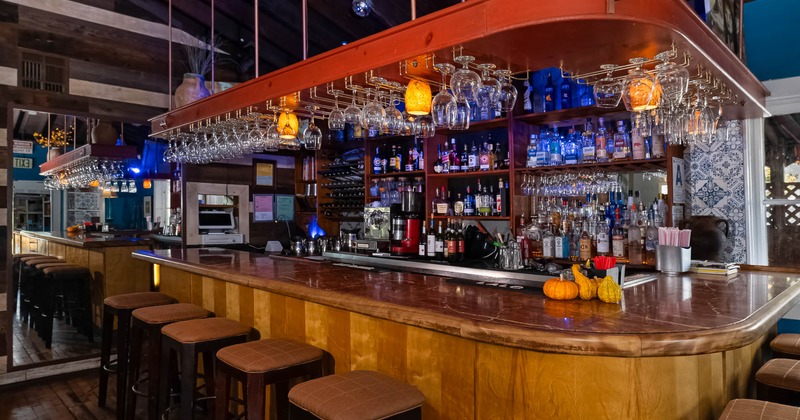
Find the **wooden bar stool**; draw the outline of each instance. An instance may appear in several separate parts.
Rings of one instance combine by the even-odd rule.
[[[358,420],[387,419],[400,420],[421,419],[421,407],[425,400],[424,395],[413,386],[401,382],[382,374],[371,371],[354,371],[327,376],[302,383],[294,387],[289,393],[291,419]]]
[[[250,334],[250,328],[235,321],[225,318],[206,318],[178,322],[170,324],[162,328],[162,340],[158,413],[165,413],[175,407],[167,407],[169,392],[169,372],[174,371],[171,365],[177,355],[180,359],[180,419],[185,420],[193,419],[195,387],[197,380],[197,358],[199,354],[203,353],[204,370],[203,377],[205,384],[206,399],[214,395],[214,356],[216,352],[224,347],[245,342]]]
[[[146,396],[148,419],[158,419],[158,386],[160,381],[161,337],[161,328],[174,322],[211,317],[213,313],[199,306],[187,303],[168,304],[137,309],[132,312],[129,371],[129,378],[127,387],[126,418],[131,419],[135,418],[137,395]],[[139,381],[139,370],[141,362],[142,349],[146,344],[148,350],[147,359],[147,384],[148,388],[146,393],[139,392],[135,387]]]
[[[775,358],[768,361],[756,372],[755,378],[758,386],[757,393],[759,398],[774,402],[787,403],[792,401],[796,401],[797,396],[800,391],[800,360],[792,359]]]
[[[128,352],[131,317],[132,312],[136,309],[147,307],[176,303],[175,299],[165,294],[154,292],[139,292],[112,296],[104,299],[103,308],[100,380],[98,395],[98,406],[104,407],[106,402],[109,372],[115,371],[117,375],[116,408],[117,418],[123,418],[125,412],[124,408],[125,398],[125,386],[127,382]],[[117,337],[117,370],[112,369],[110,359],[115,316],[118,324]]]
[[[21,259],[25,257],[44,256],[43,254],[31,253],[22,253],[18,254],[13,254],[12,257],[13,264],[12,283],[12,308],[16,309],[17,304],[18,300],[19,286],[20,276],[20,266],[22,263]]]
[[[288,399],[289,381],[296,378],[316,378],[322,376],[322,350],[314,346],[293,340],[279,339],[265,339],[222,348],[217,353],[215,377],[216,393],[216,420],[228,419],[228,402],[230,398],[231,378],[239,381],[244,385],[246,410],[245,415],[248,420],[265,419],[265,385],[275,384],[277,416],[280,420],[288,417]]]
[[[37,311],[41,319],[40,335],[44,341],[47,348],[51,348],[53,335],[53,320],[56,315],[57,299],[60,295],[60,310],[64,312],[67,318],[72,320],[79,332],[86,335],[89,342],[93,342],[93,326],[91,314],[91,294],[90,290],[91,278],[91,273],[88,268],[70,264],[43,264],[39,266],[43,273],[43,279],[41,283],[40,294],[41,298],[37,305]]]
[[[776,403],[749,399],[734,399],[727,404],[719,419],[720,420],[776,420],[795,419],[800,418],[800,408]]]
[[[796,357],[800,357],[800,334],[796,334],[784,333],[786,334],[781,334],[771,341],[770,346],[772,350],[782,355]]]
[[[31,312],[33,308],[32,299],[35,299],[36,290],[32,285],[36,278],[42,274],[34,268],[37,263],[50,262],[62,262],[64,261],[56,257],[36,255],[37,256],[28,256],[20,258],[19,284],[20,304],[20,318],[24,323],[29,323]]]

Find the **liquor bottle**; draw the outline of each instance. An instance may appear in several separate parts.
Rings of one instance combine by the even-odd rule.
[[[564,73],[560,87],[560,91],[561,109],[565,109],[572,108],[571,82],[568,74]]]
[[[579,245],[580,249],[579,258],[584,261],[593,258],[594,254],[592,246],[592,238],[589,232],[589,225],[588,221],[584,221],[582,231],[580,236]]]
[[[595,136],[593,130],[591,118],[587,118],[587,122],[581,137],[582,155],[581,163],[592,163],[597,161],[596,144]]]
[[[451,137],[451,149],[449,152],[449,159],[450,167],[449,169],[452,174],[461,170],[460,156],[457,151],[456,144],[456,139]]]
[[[615,161],[629,160],[631,158],[630,147],[630,139],[625,129],[625,122],[620,120],[618,124],[617,132],[615,133],[613,138],[614,146],[614,151],[612,156],[612,160]]]
[[[552,136],[549,143],[550,145],[550,160],[549,165],[559,165],[563,164],[563,157],[561,148],[562,144],[559,138],[557,131],[553,131]]]
[[[594,136],[595,140],[595,144],[596,162],[608,162],[607,141],[607,133],[604,124],[604,119],[599,117],[599,124],[596,135]]]
[[[542,248],[543,252],[542,257],[545,258],[555,258],[555,237],[552,231],[551,225],[547,224],[544,229],[544,232],[542,238]]]
[[[564,231],[559,228],[560,227],[555,227],[554,238],[554,257],[559,259],[564,258],[564,244],[563,239]],[[567,245],[568,247],[568,242]]]
[[[441,145],[437,145],[437,159],[434,163],[434,172],[437,173],[442,173],[443,169],[443,163],[441,157],[442,157],[441,150]]]
[[[569,247],[569,259],[572,261],[578,261],[580,258],[580,241],[581,233],[576,227],[576,222],[573,221],[570,226]]]
[[[475,171],[479,170],[479,153],[477,148],[474,142],[473,142],[470,153],[468,157],[468,161],[469,171]]]
[[[435,214],[438,214],[438,204],[440,200],[440,193],[438,188],[435,188],[435,195],[432,201],[431,211]]]
[[[536,134],[530,134],[530,142],[527,148],[527,158],[526,167],[531,168],[537,166],[537,155],[538,139]]]
[[[449,218],[447,221],[447,226],[445,236],[444,259],[450,262],[454,262],[456,255],[456,247],[457,245],[455,235],[452,228],[452,223]]]
[[[402,172],[404,168],[403,161],[403,156],[402,149],[401,147],[397,147],[395,153],[395,172]]]
[[[416,138],[415,137],[414,145],[412,150],[413,166],[412,170],[424,170],[424,166],[422,165],[421,164],[420,158],[421,154],[421,149],[418,143]]]
[[[452,216],[453,214],[453,206],[455,202],[452,198],[451,195],[451,191],[449,190],[447,191],[446,200],[448,205],[447,214],[448,215]],[[445,188],[446,187],[442,187],[443,193]]]
[[[391,153],[388,160],[388,172],[396,172],[397,164],[397,153],[396,146],[392,145]]]
[[[484,142],[483,146],[480,152],[479,159],[479,171],[487,171],[491,169],[490,165],[491,163],[490,152],[489,148],[488,143]]]
[[[418,256],[423,259],[427,258],[427,252],[426,248],[428,239],[426,232],[426,228],[423,224],[422,229],[422,234],[421,234],[419,243],[418,248]]]
[[[445,188],[444,185],[441,189],[441,193],[439,193],[437,188],[436,201],[437,199],[435,207],[437,215],[448,215],[450,210],[450,206],[448,201],[445,195]]]
[[[624,221],[620,219],[620,213],[618,208],[615,217],[615,225],[612,231],[612,255],[620,262],[627,262],[628,252],[628,245],[626,240],[627,226]]]
[[[434,230],[434,216],[435,215],[431,214],[430,223],[430,228],[427,235],[426,251],[426,255],[428,259],[432,259],[436,257],[436,236]]]
[[[375,154],[373,158],[373,173],[374,175],[378,175],[382,173],[382,160],[380,156],[380,148],[376,146]]]
[[[607,256],[611,255],[611,246],[609,236],[609,224],[608,219],[603,216],[598,216],[595,222],[596,224],[596,243],[597,241],[596,255]]]
[[[571,255],[571,239],[570,226],[574,224],[574,222],[570,222],[564,221],[562,224],[563,228],[562,228],[560,240],[562,244],[562,249],[561,258],[565,259],[569,259]]]
[[[645,261],[649,264],[655,264],[656,250],[658,243],[658,228],[656,222],[656,215],[657,211],[655,208],[651,208],[648,214],[648,218],[646,230],[645,247]]]
[[[503,178],[500,178],[496,198],[496,210],[497,216],[508,216],[507,190],[506,183],[504,183]]]
[[[418,150],[418,164],[416,169],[421,170],[427,170],[425,169],[424,156],[424,152],[423,147],[419,147]]]
[[[658,226],[662,226],[666,225],[667,209],[666,199],[665,201],[663,193],[659,193],[658,196],[657,206],[658,212],[662,219],[660,224]]]
[[[442,163],[442,173],[449,173],[450,171],[450,154],[446,142],[442,151],[440,148],[440,155]]]
[[[634,127],[631,132],[632,154],[632,159],[637,160],[642,160],[646,158],[645,136],[640,127]]]
[[[404,170],[407,172],[410,172],[415,170],[415,164],[416,160],[415,151],[415,146],[410,146],[408,150],[408,156],[404,166]]]
[[[499,163],[499,168],[502,169],[509,169],[510,167],[510,156],[508,148],[503,154],[502,152],[502,156],[503,157],[498,159]],[[496,149],[500,154],[500,146],[498,142]]]
[[[469,165],[469,154],[467,146],[465,142],[464,146],[463,151],[460,157],[460,162],[461,166],[460,168],[461,172],[466,172],[470,170]]]
[[[453,205],[453,214],[456,216],[463,216],[464,214],[465,204],[463,199],[461,193],[457,193],[457,197],[456,200]]]
[[[564,164],[577,164],[579,155],[579,145],[577,141],[574,129],[570,128],[567,137],[565,138],[564,145],[563,156],[564,154]]]
[[[465,238],[463,231],[463,226],[462,222],[457,224],[456,241],[456,249],[457,261],[464,261],[466,257]]]
[[[538,144],[536,155],[536,167],[546,166],[550,164],[550,150],[549,135],[547,129],[543,128],[541,132]]]
[[[552,76],[548,71],[547,77],[546,84],[545,84],[543,97],[544,101],[544,111],[546,112],[555,111],[555,99],[554,97],[555,93],[555,89],[552,80]]]
[[[435,238],[435,258],[440,261],[444,259],[444,249],[445,245],[444,238],[444,234],[442,228],[442,221],[439,221],[438,227],[438,231]]]
[[[466,193],[464,199],[464,216],[471,216],[475,215],[475,209],[476,211],[475,203],[475,199],[470,190],[470,186],[466,186]]]
[[[542,231],[532,215],[531,221],[526,230],[525,233],[526,238],[530,241],[530,252],[529,259],[541,258],[543,254]]]
[[[665,157],[665,136],[659,128],[652,136],[651,151],[651,157],[654,159],[660,159]]]

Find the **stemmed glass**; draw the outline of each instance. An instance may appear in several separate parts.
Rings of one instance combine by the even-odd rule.
[[[722,102],[723,102],[722,97],[718,96],[714,96],[711,100],[717,101],[717,114],[713,124],[713,138],[717,140],[721,140],[728,141],[728,122],[726,118],[723,113]]]
[[[501,81],[501,86],[499,94],[499,100],[502,111],[507,113],[513,110],[517,99],[518,93],[517,89],[511,82],[511,77],[512,73],[510,70],[503,69],[494,71]]]
[[[273,114],[272,119],[269,124],[265,132],[263,145],[266,152],[275,152],[279,151],[280,139],[280,133],[278,129],[277,122],[277,112],[278,108],[274,107],[272,108]]]
[[[361,122],[362,113],[356,104],[356,96],[357,92],[354,87],[352,90],[352,103],[346,108],[344,112],[345,122],[353,125],[357,124]]]
[[[481,84],[481,77],[474,71],[469,69],[468,65],[476,59],[471,56],[458,56],[453,59],[456,62],[463,65],[463,68],[456,70],[451,78],[451,85],[455,95],[463,95],[470,99],[474,99],[477,91]]]
[[[633,69],[629,70],[628,74],[624,77],[623,81],[622,98],[627,110],[633,112],[639,112],[655,108],[655,106],[651,106],[651,101],[653,97],[656,85],[656,80],[649,74],[642,69],[642,65],[648,60],[644,58],[638,57],[629,60],[637,66]]]
[[[599,67],[607,72],[606,77],[605,77],[594,84],[594,93],[596,106],[602,108],[616,108],[619,104],[622,98],[623,85],[620,80],[615,80],[612,75],[617,66],[613,64],[604,64]]]
[[[664,62],[655,66],[656,72],[656,79],[660,85],[663,100],[667,102],[668,105],[673,106],[679,103],[687,92],[690,75],[687,69],[680,65],[669,61],[669,52],[662,52],[654,57]]]
[[[491,76],[491,72],[496,68],[495,64],[489,63],[484,63],[476,66],[482,70],[481,83],[478,87],[476,97],[480,112],[481,119],[489,119],[493,117],[492,109],[497,103],[499,98],[499,94],[501,90],[501,83],[496,79]]]
[[[321,145],[322,133],[319,127],[315,123],[315,111],[317,107],[309,106],[305,107],[311,112],[311,119],[310,123],[306,128],[303,133],[304,145],[306,149],[311,150],[315,150],[319,149]]]
[[[367,102],[363,108],[362,113],[362,127],[370,132],[379,133],[384,132],[384,126],[386,118],[386,112],[382,106],[378,102],[378,91],[376,90],[372,101],[368,100],[373,91],[372,89],[366,89],[366,96]]]
[[[697,80],[693,80],[689,83],[694,85],[697,90],[694,104],[688,112],[686,120],[686,141],[690,144],[707,142],[710,138],[713,128],[714,117],[708,112],[707,103],[705,96],[705,90],[707,86],[704,82]]]
[[[335,106],[328,116],[328,128],[331,130],[343,130],[345,127],[345,122],[346,120],[344,112],[339,108],[339,103],[338,98],[341,93],[344,93],[340,90],[333,90],[334,100]]]
[[[390,90],[388,104],[385,108],[385,124],[387,133],[393,135],[399,134],[401,132],[404,118],[402,113],[396,108],[395,103],[394,90]],[[397,84],[396,88],[400,88],[400,84]]]
[[[455,117],[456,99],[447,91],[446,75],[454,72],[455,68],[452,64],[446,63],[438,63],[433,66],[442,74],[442,82],[440,91],[433,97],[431,108],[431,113],[434,125],[440,128],[448,128],[452,127]]]

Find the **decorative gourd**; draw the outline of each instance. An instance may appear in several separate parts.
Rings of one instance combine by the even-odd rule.
[[[621,291],[621,287],[615,282],[611,276],[607,276],[598,284],[598,296],[601,301],[608,303],[616,303],[620,302],[622,294]]]
[[[575,282],[559,278],[553,278],[546,281],[544,285],[544,294],[551,299],[560,300],[570,300],[576,298],[579,292],[579,287]]]
[[[579,286],[579,295],[582,300],[590,300],[597,296],[597,284],[596,280],[589,278],[582,273],[578,264],[574,264],[572,267],[572,272],[575,279],[575,283]]]

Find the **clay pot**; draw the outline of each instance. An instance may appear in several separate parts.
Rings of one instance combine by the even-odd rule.
[[[118,131],[112,123],[108,122],[100,122],[93,127],[91,134],[92,144],[115,145],[119,135]]]
[[[703,260],[719,261],[719,256],[721,251],[726,244],[729,234],[729,226],[727,220],[711,215],[705,216],[693,216],[682,225],[685,228],[691,229],[692,232],[690,244],[692,248],[692,259]]]
[[[206,97],[210,95],[209,91],[205,86],[205,81],[202,75],[191,73],[185,73],[183,77],[183,82],[176,89],[174,97],[176,107],[180,107],[195,101]]]

